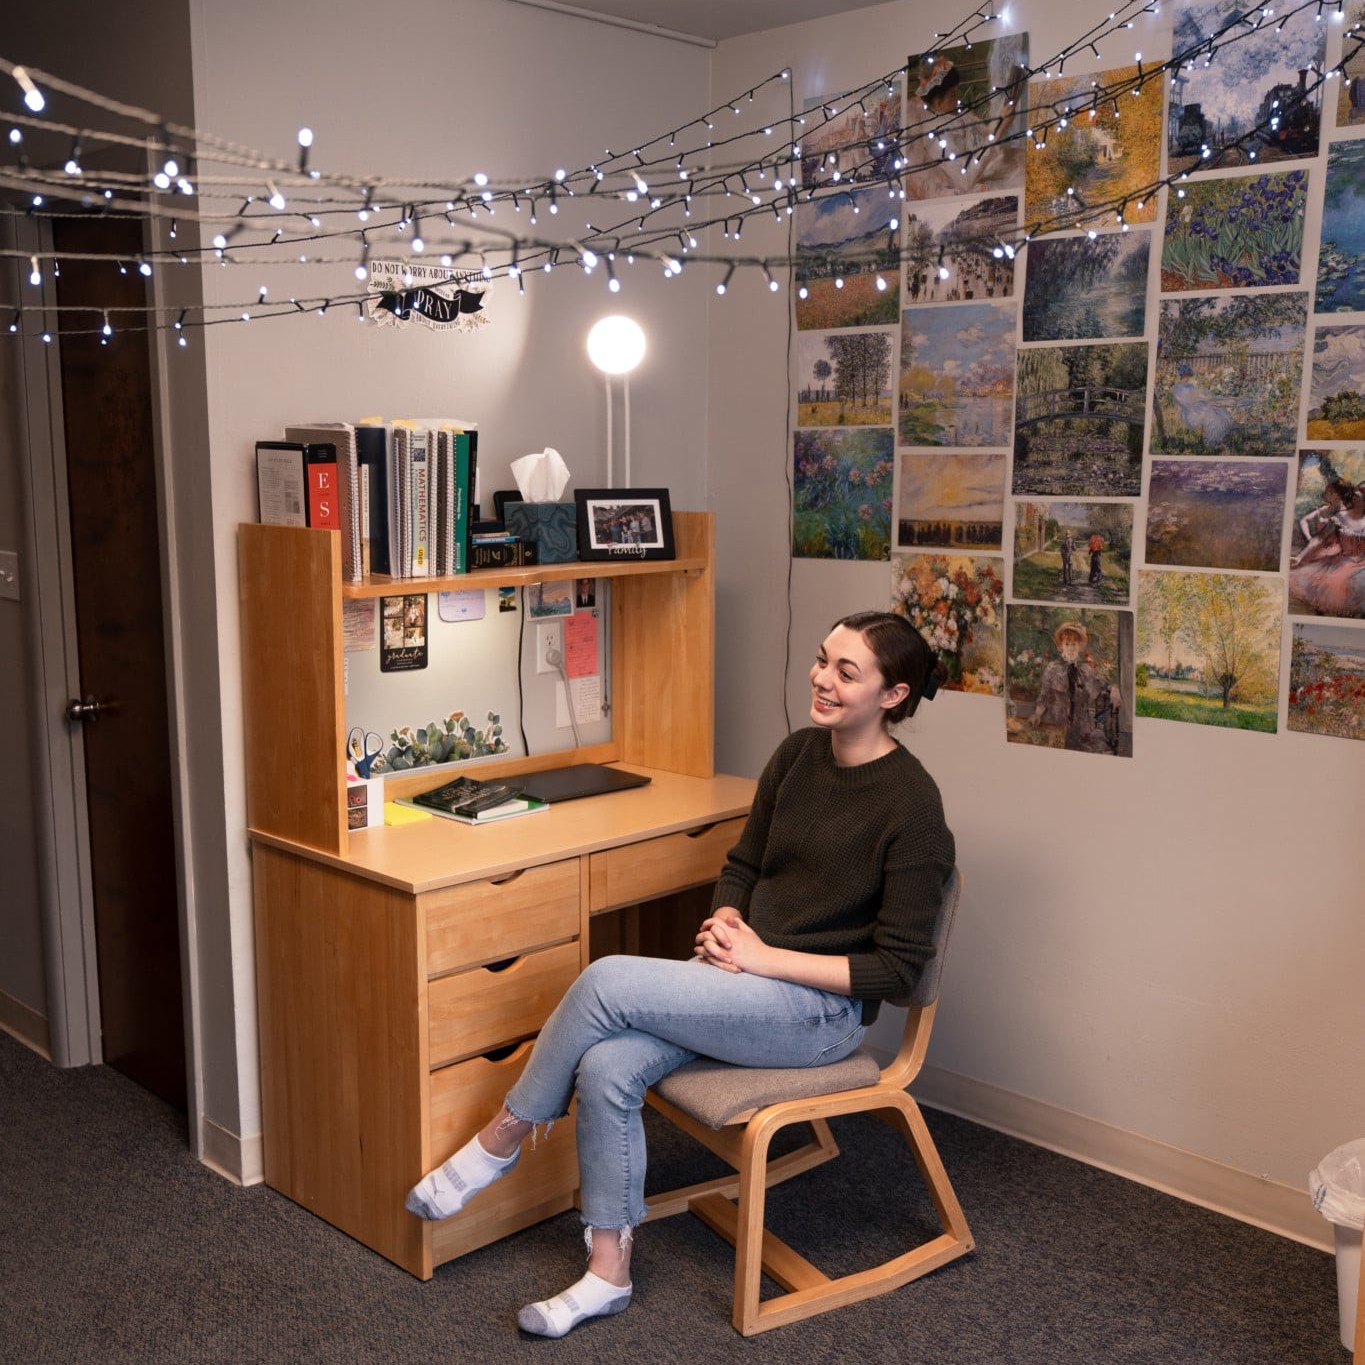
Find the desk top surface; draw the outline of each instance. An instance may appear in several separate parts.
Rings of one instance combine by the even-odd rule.
[[[746,815],[755,792],[755,780],[727,775],[697,778],[622,764],[653,778],[645,787],[558,803],[541,812],[475,827],[437,816],[416,823],[352,831],[347,854],[335,855],[255,830],[249,831],[254,841],[323,863],[410,894],[418,894],[465,882],[497,877],[524,868],[591,853]]]

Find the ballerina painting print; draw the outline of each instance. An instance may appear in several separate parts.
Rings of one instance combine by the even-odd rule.
[[[1351,618],[1365,618],[1365,452],[1358,450],[1320,450],[1301,453],[1289,573],[1289,605],[1291,613]]]

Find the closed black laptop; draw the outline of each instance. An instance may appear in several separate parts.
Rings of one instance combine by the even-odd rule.
[[[645,785],[651,781],[650,777],[599,764],[580,764],[518,776],[516,780],[522,788],[522,794],[551,804]]]

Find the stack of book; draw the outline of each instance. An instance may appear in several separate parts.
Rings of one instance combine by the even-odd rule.
[[[354,583],[374,574],[403,579],[458,575],[475,566],[471,530],[477,495],[477,424],[451,419],[367,420],[357,423],[325,422],[286,426],[283,442],[258,442],[257,457],[261,520],[334,527],[343,535],[343,579]],[[326,503],[327,517],[313,511],[323,500],[303,498],[321,478],[334,494]]]

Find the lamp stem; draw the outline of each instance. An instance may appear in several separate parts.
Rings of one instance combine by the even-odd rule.
[[[610,375],[604,375],[607,405],[607,423],[606,434],[607,438],[606,479],[607,488],[614,487],[612,474],[613,464],[613,406]]]
[[[630,380],[628,372],[623,378],[624,404],[624,482],[623,487],[628,489],[632,487],[631,472],[631,429],[630,406]]]

